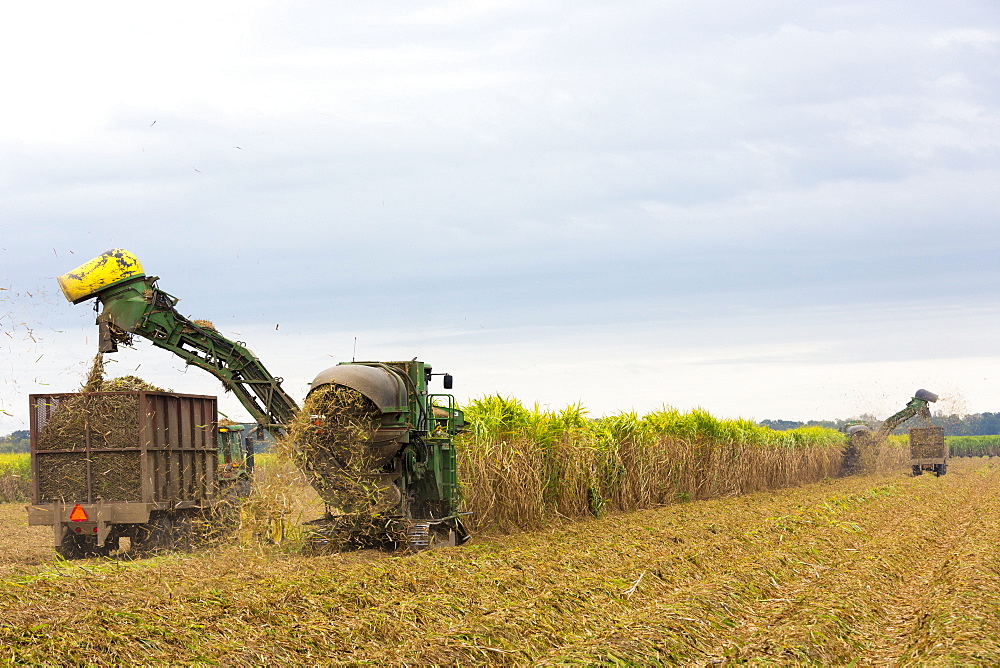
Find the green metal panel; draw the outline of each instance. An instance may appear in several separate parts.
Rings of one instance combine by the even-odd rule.
[[[257,421],[275,431],[288,422],[298,410],[296,403],[281,388],[281,379],[272,376],[253,353],[240,343],[229,340],[212,329],[197,324],[180,315],[174,308],[178,300],[155,287],[156,278],[142,277],[118,285],[98,294],[103,309],[97,320],[108,338],[102,345],[102,352],[112,352],[117,342],[128,342],[130,334],[137,334],[184,359],[188,364],[202,368],[217,377],[228,390],[232,391]]]

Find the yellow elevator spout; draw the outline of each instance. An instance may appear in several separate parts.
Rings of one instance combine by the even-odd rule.
[[[129,279],[144,277],[143,269],[138,259],[131,252],[121,249],[112,249],[68,272],[57,279],[66,299],[75,304],[94,296],[108,287]]]

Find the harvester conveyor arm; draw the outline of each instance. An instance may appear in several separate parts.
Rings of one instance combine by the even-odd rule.
[[[202,368],[217,377],[227,389],[233,392],[242,404],[258,422],[273,431],[288,423],[298,410],[296,403],[281,387],[281,379],[272,376],[253,353],[240,343],[229,340],[210,327],[198,325],[178,313],[174,307],[178,300],[155,286],[156,278],[143,276],[111,286],[95,293],[104,308],[96,320],[101,330],[100,352],[115,352],[118,342],[128,341],[126,333],[138,335],[150,340],[153,344],[176,354],[189,364]]]
[[[919,414],[926,419],[930,419],[929,400],[917,397],[913,397],[904,409],[886,419],[879,428],[875,435],[875,442],[878,443],[887,438],[895,428],[907,420]]]

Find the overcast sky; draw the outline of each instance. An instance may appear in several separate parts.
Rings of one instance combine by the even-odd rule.
[[[944,411],[1000,411],[1000,179],[1000,7],[994,2],[649,1],[242,2],[21,3],[6,8],[0,40],[0,434],[27,426],[27,393],[77,390],[97,346],[92,308],[64,302],[54,278],[112,247],[132,250],[188,316],[212,320],[227,336],[246,342],[298,400],[315,374],[340,360],[420,358],[454,375],[460,400],[498,393],[557,409],[579,400],[594,414],[701,406],[724,417],[810,419],[896,412],[919,386],[940,393]],[[112,357],[111,375],[133,373],[179,392],[221,394],[217,380],[142,341]],[[222,399],[230,418],[247,415],[229,398]]]

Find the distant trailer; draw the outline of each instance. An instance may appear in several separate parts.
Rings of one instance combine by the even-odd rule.
[[[923,427],[909,429],[910,459],[913,475],[920,475],[925,471],[931,471],[937,476],[945,475],[947,471],[947,462],[949,455],[949,448],[945,440],[943,427]]]

